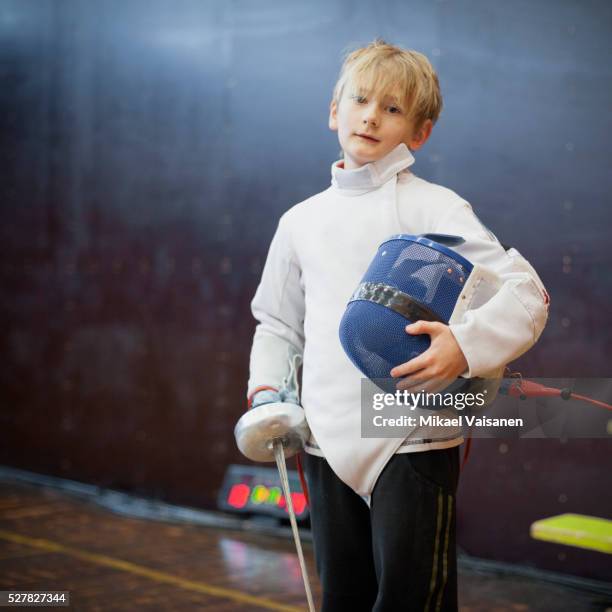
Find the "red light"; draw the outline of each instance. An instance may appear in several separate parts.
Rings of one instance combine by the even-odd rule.
[[[243,508],[247,504],[249,496],[250,489],[247,485],[243,484],[236,484],[232,486],[228,495],[228,504],[236,508]]]
[[[302,514],[304,510],[306,505],[306,501],[305,497],[303,493],[291,493],[292,500],[295,512],[298,516]]]
[[[302,514],[306,506],[306,501],[305,497],[303,493],[292,492],[291,495],[292,500],[294,509],[297,517]],[[284,508],[288,514],[288,512],[285,497],[281,496],[278,501],[278,508]]]

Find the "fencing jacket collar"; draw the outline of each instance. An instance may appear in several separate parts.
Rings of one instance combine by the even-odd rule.
[[[376,161],[364,165],[356,169],[346,170],[344,166],[344,160],[338,160],[331,165],[332,185],[338,189],[355,190],[355,194],[374,189],[381,186],[394,176],[414,163],[415,159],[405,143],[400,143],[384,157]]]

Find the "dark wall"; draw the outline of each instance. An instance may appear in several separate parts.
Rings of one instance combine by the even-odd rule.
[[[610,232],[612,70],[610,60],[612,5],[605,1],[530,1],[282,2],[4,0],[0,5],[0,199],[1,367],[0,463],[212,508],[227,463],[240,461],[233,442],[232,427],[243,410],[250,341],[254,326],[249,307],[276,222],[284,210],[329,185],[329,167],[339,154],[336,136],[327,130],[327,108],[343,50],[379,37],[426,53],[439,72],[446,107],[428,144],[418,154],[414,172],[464,195],[503,242],[513,244],[535,264],[553,299],[549,323],[538,345],[513,366],[527,376],[610,376],[611,335],[608,326],[612,286],[606,255]],[[595,577],[605,577],[603,556],[530,540],[527,529],[533,520],[568,511],[609,517],[612,500],[608,474],[610,443],[606,440],[508,442],[476,440],[460,489],[460,545],[471,553]]]

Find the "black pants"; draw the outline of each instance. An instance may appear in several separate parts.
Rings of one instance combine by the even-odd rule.
[[[448,612],[457,610],[457,582],[455,498],[459,475],[459,446],[447,449],[394,455],[382,471],[372,494],[370,510],[362,498],[336,476],[325,459],[307,454],[305,463],[311,504],[311,520],[316,564],[323,591],[322,612],[386,612],[437,611]]]

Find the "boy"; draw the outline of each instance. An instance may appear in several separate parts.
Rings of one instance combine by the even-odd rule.
[[[424,353],[391,371],[400,389],[409,384],[410,376],[425,380],[499,376],[505,365],[529,349],[538,338],[546,322],[548,298],[536,273],[514,249],[507,252],[477,218],[468,203],[450,190],[412,175],[413,152],[424,146],[441,111],[442,101],[436,74],[425,56],[378,40],[346,57],[330,105],[329,127],[337,132],[344,158],[332,165],[332,186],[290,209],[281,217],[251,309],[258,322],[251,352],[248,396],[251,406],[281,399],[297,401],[296,365],[303,356],[302,402],[313,435],[305,448],[315,554],[323,594],[322,611],[363,611],[457,610],[457,579],[455,533],[455,495],[458,481],[461,429],[416,427],[406,439],[360,438],[361,375],[339,345],[338,326],[349,299],[381,242],[395,234],[447,233],[462,236],[466,242],[455,250],[471,261],[495,270],[502,282],[499,292],[478,310],[469,311],[459,323],[449,325],[420,321],[407,327],[407,334],[430,334],[432,346]]]

